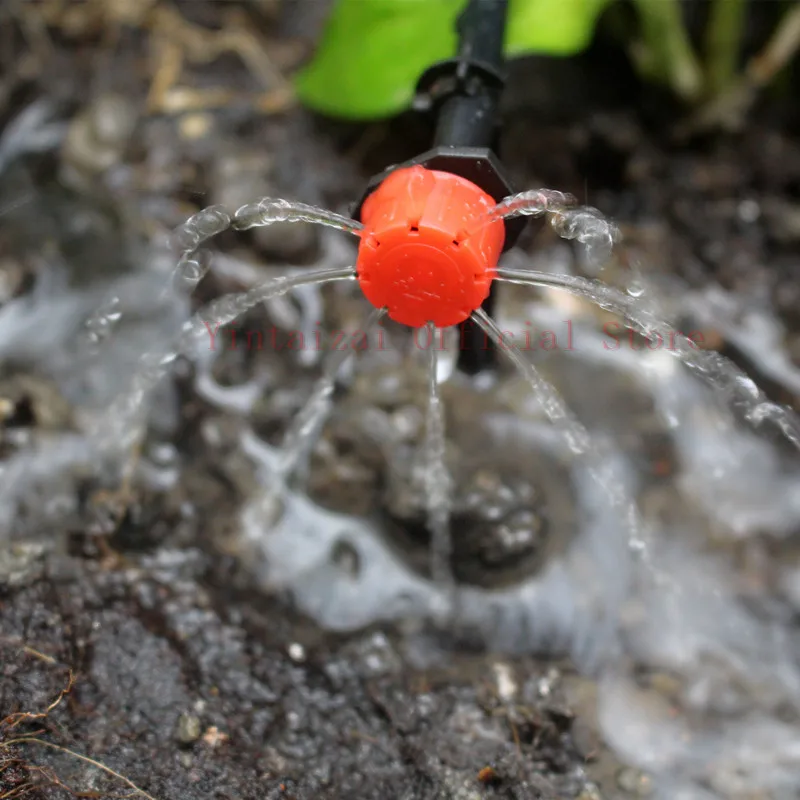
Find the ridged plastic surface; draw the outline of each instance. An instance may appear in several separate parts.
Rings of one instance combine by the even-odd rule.
[[[455,325],[468,318],[488,296],[496,265],[503,247],[505,232],[502,219],[482,225],[467,238],[467,233],[476,229],[476,224],[495,204],[494,200],[473,183],[453,174],[415,166],[394,171],[363,203],[361,219],[364,224],[356,267],[358,279],[364,295],[374,306],[388,309],[388,315],[397,322],[417,328],[431,322],[440,327]]]

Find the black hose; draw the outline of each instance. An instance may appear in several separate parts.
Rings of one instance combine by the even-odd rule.
[[[443,102],[439,110],[434,146],[477,147],[493,147],[497,122],[497,110],[502,82],[503,60],[503,44],[508,4],[507,0],[470,0],[457,21],[459,47],[455,67],[455,92]]]
[[[497,113],[503,82],[503,48],[509,0],[470,0],[456,22],[459,41],[458,55],[455,61],[453,93],[439,106],[434,146],[457,147],[481,147],[492,148],[496,141],[497,127]],[[494,367],[497,360],[496,347],[470,319],[462,323],[458,367],[469,375]],[[495,294],[493,289],[482,305],[485,312],[491,315],[494,309]]]

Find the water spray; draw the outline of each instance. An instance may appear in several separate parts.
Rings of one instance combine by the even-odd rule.
[[[462,325],[459,367],[472,375],[495,366],[498,346],[531,386],[546,416],[572,452],[584,456],[595,449],[586,430],[565,405],[554,388],[512,343],[506,342],[492,315],[494,282],[563,289],[620,315],[632,328],[648,339],[656,335],[676,337],[675,355],[702,378],[717,386],[730,404],[741,408],[750,422],[772,421],[800,448],[800,425],[792,413],[769,402],[751,381],[716,352],[699,350],[632,297],[596,280],[497,266],[501,255],[515,244],[529,217],[546,218],[558,236],[582,244],[589,262],[604,264],[619,238],[617,226],[595,209],[578,205],[573,197],[555,190],[535,189],[515,194],[493,149],[498,137],[497,110],[504,82],[502,49],[508,6],[507,0],[469,0],[457,23],[458,55],[429,67],[419,80],[417,107],[435,114],[437,125],[432,148],[410,161],[389,167],[369,181],[350,218],[305,204],[268,196],[233,211],[216,205],[197,213],[176,231],[172,239],[180,254],[173,287],[192,291],[212,265],[201,253],[207,241],[229,228],[240,231],[281,222],[309,222],[334,228],[358,238],[358,254],[354,266],[333,266],[303,275],[270,279],[245,292],[222,296],[197,312],[163,348],[146,354],[130,385],[93,424],[93,434],[100,452],[125,456],[144,435],[147,398],[180,354],[190,355],[209,332],[228,324],[264,300],[303,285],[319,285],[331,281],[354,281],[377,311],[407,326],[429,330]],[[313,445],[331,409],[329,401],[341,363],[333,352],[314,390],[284,439],[279,485],[289,480]],[[449,491],[441,491],[445,432],[439,423],[429,426],[425,441],[426,515],[433,540],[445,541],[451,509]],[[442,405],[436,380],[429,381],[428,413],[438,417]],[[632,550],[643,551],[635,523],[628,535]],[[430,375],[436,375],[437,349],[430,348]],[[632,520],[628,502],[620,497],[618,504]],[[601,482],[606,488],[614,484],[606,476]]]

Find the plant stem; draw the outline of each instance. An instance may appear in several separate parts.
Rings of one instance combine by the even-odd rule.
[[[770,39],[761,51],[750,59],[743,71],[725,90],[709,98],[705,106],[682,127],[681,136],[702,130],[722,126],[732,131],[740,128],[749,109],[762,89],[774,81],[800,49],[800,3],[791,2]]]
[[[761,88],[767,84],[785,67],[800,48],[800,4],[793,4],[782,18],[766,47],[756,56],[750,60],[746,69],[747,78],[754,86]]]
[[[642,26],[645,45],[647,49],[646,63],[642,66],[655,77],[667,82],[676,94],[686,101],[694,102],[699,99],[703,91],[703,74],[697,57],[693,50],[684,24],[680,6],[680,0],[635,0]]]
[[[727,89],[734,80],[740,51],[746,8],[746,0],[713,0],[707,29],[706,50],[707,74],[707,95],[714,96]]]

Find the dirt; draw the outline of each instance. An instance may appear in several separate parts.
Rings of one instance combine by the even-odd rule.
[[[220,553],[219,543],[252,485],[251,466],[231,447],[210,448],[202,435],[210,423],[224,431],[236,424],[193,395],[187,377],[178,380],[181,422],[176,441],[185,468],[178,485],[167,491],[141,488],[111,533],[98,535],[65,517],[62,529],[0,550],[0,716],[43,713],[75,676],[71,690],[45,715],[0,722],[0,797],[67,797],[67,788],[94,797],[130,796],[131,785],[65,750],[97,760],[157,800],[201,798],[571,798],[632,797],[647,794],[646,778],[624,770],[602,746],[588,712],[591,687],[564,664],[478,654],[439,631],[371,630],[343,637],[324,633],[294,611],[285,596],[264,597],[241,562]],[[74,285],[91,281],[93,273],[131,270],[141,238],[177,225],[197,207],[271,192],[342,210],[354,199],[371,174],[426,149],[431,128],[414,116],[368,126],[323,121],[296,107],[258,114],[246,103],[179,116],[141,111],[154,45],[144,21],[123,32],[114,47],[102,38],[108,19],[69,34],[62,19],[50,25],[49,44],[30,31],[10,35],[0,114],[6,123],[36,98],[52,98],[72,127],[71,146],[42,154],[28,153],[3,170],[0,227],[1,303],[29,292],[32,277],[55,251]],[[652,272],[673,272],[697,287],[715,279],[728,288],[772,297],[788,330],[788,348],[800,359],[798,247],[800,240],[800,121],[785,95],[765,99],[741,133],[676,142],[669,134],[678,113],[667,103],[649,102],[620,56],[599,45],[580,58],[559,63],[529,58],[514,65],[507,95],[502,154],[519,187],[547,186],[570,192],[621,221],[631,247]],[[12,453],[39,429],[70,429],[70,409],[43,376],[29,376],[26,363],[6,363],[0,398],[4,398],[2,454]],[[314,40],[303,3],[281,17],[264,2],[254,14],[280,70],[289,71]],[[271,264],[312,262],[320,245],[315,229],[222,241],[222,248]],[[462,570],[464,581],[490,584],[519,555],[493,551],[492,530],[476,515]],[[112,89],[137,119],[131,130],[113,129],[99,150],[82,112],[88,100]],[[220,76],[243,93],[262,91],[241,61],[225,56],[191,68],[187,79],[207,86]],[[382,477],[368,468],[350,496],[323,481],[311,493],[354,508],[370,491],[379,503]],[[263,410],[261,434],[275,438],[293,406]],[[197,293],[198,304],[237,283],[211,275]],[[545,245],[553,234],[532,224],[520,244],[531,252]],[[225,360],[231,384],[252,368],[248,355]],[[230,4],[195,4],[190,16],[206,22]],[[413,539],[414,516],[389,508],[388,515]],[[101,500],[84,481],[76,480],[81,508]],[[108,164],[123,164],[116,189],[100,179]],[[277,363],[302,391],[310,378]],[[780,385],[764,383],[775,398],[794,401]],[[508,513],[533,513],[521,499]],[[654,464],[665,454],[657,446],[645,459]]]
[[[6,733],[0,757],[51,766],[63,782],[77,791],[98,791],[102,797],[124,789],[95,768],[30,743],[14,745],[7,741],[44,727],[47,740],[94,757],[158,798],[245,797],[339,798],[532,797],[575,796],[582,788],[579,752],[569,738],[570,714],[556,687],[544,698],[537,685],[544,668],[534,663],[516,663],[521,679],[518,702],[500,701],[489,659],[437,669],[411,669],[391,637],[377,630],[345,641],[328,641],[277,603],[236,588],[236,577],[195,548],[161,549],[144,557],[107,561],[77,556],[48,559],[42,574],[18,583],[3,601],[3,677],[0,700],[6,712],[41,710],[64,688],[69,668],[77,676],[74,690],[43,720],[33,720]],[[35,778],[29,767],[3,776],[7,792]],[[478,774],[489,767],[492,771],[491,787],[483,784]],[[42,656],[13,645],[13,638],[23,642]]]

